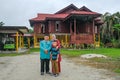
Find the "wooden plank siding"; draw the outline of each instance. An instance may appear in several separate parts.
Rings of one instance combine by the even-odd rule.
[[[77,33],[76,38],[73,36],[75,35],[71,35],[71,42],[69,42],[73,44],[74,43],[81,44],[85,44],[83,43],[88,44],[93,44],[94,42],[94,36],[91,34],[78,34]],[[74,39],[74,37],[75,38],[75,42]]]

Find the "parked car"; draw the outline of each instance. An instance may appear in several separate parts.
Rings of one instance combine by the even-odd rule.
[[[15,50],[15,43],[12,41],[6,41],[4,45],[4,50]]]

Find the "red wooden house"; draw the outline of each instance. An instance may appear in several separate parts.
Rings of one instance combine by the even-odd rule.
[[[38,46],[39,42],[39,40],[43,39],[44,34],[47,33],[51,35],[52,34],[56,34],[58,39],[61,41],[62,45],[73,44],[95,44],[96,42],[95,40],[96,36],[94,35],[98,35],[99,37],[99,28],[102,23],[101,24],[101,19],[98,18],[102,15],[100,13],[94,12],[89,9],[88,8],[84,6],[80,8],[78,8],[74,5],[72,4],[68,6],[53,14],[49,14],[39,13],[38,12],[37,17],[30,19],[30,24],[33,28],[34,26],[34,47]],[[100,41],[100,38],[98,38],[98,41]]]

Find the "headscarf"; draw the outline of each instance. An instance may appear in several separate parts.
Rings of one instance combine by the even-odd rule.
[[[56,35],[55,34],[51,34],[53,35],[51,36],[55,38],[52,40],[56,40]]]

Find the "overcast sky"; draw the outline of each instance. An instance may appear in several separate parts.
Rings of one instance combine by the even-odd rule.
[[[114,13],[120,11],[120,0],[0,0],[0,21],[4,22],[6,26],[28,26],[26,27],[30,28],[29,21],[29,19],[33,18],[37,16],[37,13],[54,13],[63,8],[71,4],[73,4],[79,8],[83,6],[85,6],[92,10],[93,11],[98,12],[104,14],[106,12]]]

